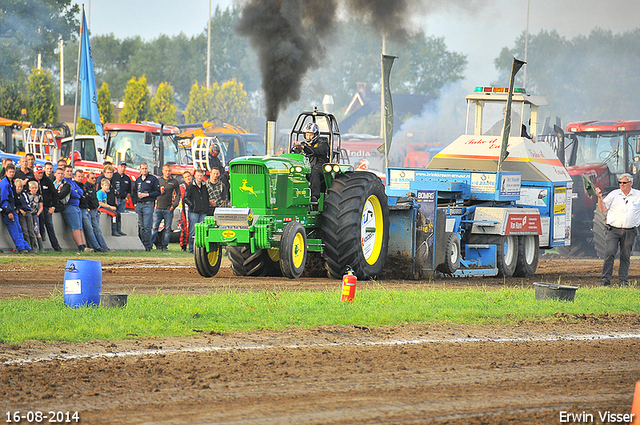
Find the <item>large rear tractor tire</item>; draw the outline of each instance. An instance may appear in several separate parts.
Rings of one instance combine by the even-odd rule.
[[[212,277],[216,275],[219,270],[222,258],[222,247],[218,246],[213,251],[207,252],[206,248],[198,246],[194,246],[194,256],[196,268],[200,275],[204,277]]]
[[[261,250],[251,253],[250,247],[246,245],[241,245],[237,246],[227,246],[226,248],[231,264],[232,270],[236,276],[264,276],[267,269],[265,259],[265,253]]]
[[[537,268],[539,253],[539,235],[525,235],[518,237],[518,248],[516,266],[513,276],[520,277],[529,277],[534,275]]]
[[[377,176],[368,172],[348,172],[337,176],[328,190],[324,205],[322,230],[324,246],[324,256],[329,277],[340,279],[344,275],[347,266],[351,266],[358,279],[373,279],[382,273],[388,249],[389,227],[389,213],[384,186]]]
[[[283,231],[280,243],[280,257],[279,261],[281,270],[284,276],[290,279],[296,279],[300,277],[304,271],[307,257],[306,236],[306,232],[303,226],[298,222],[294,221],[287,224]]]
[[[518,253],[518,239],[516,236],[506,235],[499,238],[499,242],[497,245],[497,259],[498,277],[512,277],[516,269]]]
[[[605,257],[606,247],[606,213],[601,213],[598,208],[594,211],[593,226],[593,240],[595,252],[596,256],[603,259]]]

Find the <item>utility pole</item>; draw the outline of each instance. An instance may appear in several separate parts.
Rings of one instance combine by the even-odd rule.
[[[210,56],[211,50],[211,0],[209,0],[209,9],[207,27],[207,61],[206,84],[206,88],[209,89],[210,87],[210,72],[211,60]]]
[[[384,112],[384,98],[383,93],[384,81],[383,83],[384,77],[381,72],[381,87],[380,94],[381,92],[380,122],[380,137],[384,139],[384,119],[385,121]],[[381,57],[386,54],[386,33],[382,32],[382,53]]]
[[[528,60],[528,49],[529,27],[529,22],[530,4],[530,0],[528,0],[527,11],[527,19],[525,37],[525,41],[524,62],[525,62],[523,74],[523,88],[527,89],[526,88],[527,70],[527,68],[528,68],[526,64]]]
[[[60,56],[60,106],[64,106],[64,42],[62,38],[61,37],[59,42]]]

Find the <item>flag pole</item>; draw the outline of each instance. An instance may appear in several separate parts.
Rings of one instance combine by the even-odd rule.
[[[83,38],[82,36],[84,17],[84,4],[82,4],[81,9],[81,20],[79,41],[79,45],[77,63],[76,88],[74,108],[74,122],[72,142],[70,154],[71,162],[71,166],[73,167],[75,158],[74,154],[75,150],[75,144],[77,128],[78,102],[79,81],[80,73],[82,42]]]

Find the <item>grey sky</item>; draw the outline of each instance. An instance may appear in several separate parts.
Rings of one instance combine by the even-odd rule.
[[[475,0],[475,5],[488,4],[467,10],[456,8],[448,10],[441,6],[437,7],[438,11],[426,17],[415,18],[415,27],[425,30],[426,34],[444,38],[448,49],[468,55],[469,64],[466,73],[465,85],[470,88],[476,85],[487,85],[498,76],[493,63],[503,46],[511,47],[519,34],[525,30],[527,18],[527,0],[495,0],[491,1]],[[209,1],[205,0],[92,0],[84,5],[90,12],[90,28],[93,35],[113,33],[118,39],[138,35],[147,41],[162,34],[175,35],[183,31],[188,37],[205,31]],[[626,31],[640,26],[637,18],[640,14],[640,0],[530,0],[529,33],[535,34],[542,30],[556,29],[560,35],[570,38],[580,34],[587,36],[595,27],[611,30],[615,33]],[[232,4],[232,0],[212,0],[212,8],[219,4],[223,8]],[[442,6],[441,0],[431,2]]]

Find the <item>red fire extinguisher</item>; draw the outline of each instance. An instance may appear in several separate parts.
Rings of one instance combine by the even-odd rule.
[[[343,280],[341,301],[345,301],[352,302],[354,298],[356,289],[357,277],[353,273],[353,271],[350,266],[347,266],[347,270],[345,275],[343,276]]]

